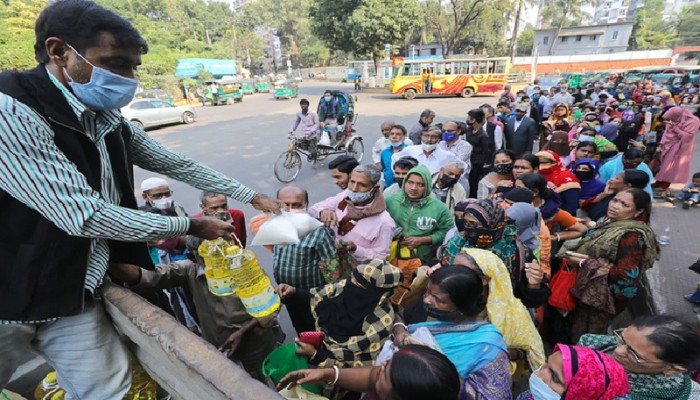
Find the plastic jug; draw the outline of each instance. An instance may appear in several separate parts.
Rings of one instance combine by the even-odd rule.
[[[199,255],[203,258],[205,266],[204,272],[208,288],[211,293],[217,296],[228,296],[234,294],[234,283],[231,268],[231,258],[241,254],[241,250],[239,246],[234,245],[221,238],[214,240],[204,240],[198,249]]]
[[[272,314],[280,308],[280,299],[277,293],[273,287],[269,278],[262,269],[254,252],[247,250],[242,250],[242,256],[233,253],[234,249],[230,249],[232,253],[228,255],[230,260],[231,272],[232,279],[235,286],[235,293],[239,297],[246,308],[247,313],[256,318],[266,317]]]

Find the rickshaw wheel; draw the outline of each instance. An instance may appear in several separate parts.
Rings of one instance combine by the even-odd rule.
[[[362,140],[356,138],[350,140],[346,147],[346,155],[350,156],[354,158],[360,163],[362,159],[364,154],[364,146]]]
[[[301,157],[297,151],[284,151],[278,158],[274,166],[274,173],[276,177],[280,182],[287,183],[293,181],[297,176],[301,168]]]

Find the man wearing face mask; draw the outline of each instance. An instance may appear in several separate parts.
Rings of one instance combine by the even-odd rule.
[[[142,196],[147,206],[155,208],[164,211],[163,215],[187,217],[186,211],[179,205],[175,203],[172,196],[173,192],[171,191],[168,183],[165,179],[157,177],[153,177],[147,179],[142,182],[140,187],[142,192]]]
[[[437,173],[443,165],[452,160],[457,159],[453,153],[438,147],[439,142],[442,138],[442,130],[435,126],[431,126],[428,130],[424,131],[421,137],[421,144],[406,147],[405,149],[392,155],[392,164],[402,157],[409,156],[418,160],[421,165],[425,165],[429,170],[431,175]]]
[[[644,156],[643,150],[635,147],[630,147],[622,153],[606,163],[600,168],[599,174],[601,182],[606,182],[616,176],[621,172],[627,169],[634,169],[642,171],[648,175],[649,179],[648,183],[643,190],[653,197],[651,183],[653,180],[653,174],[648,166],[643,162]]]
[[[434,185],[433,186],[432,191],[436,198],[447,205],[450,211],[453,212],[456,204],[467,199],[467,194],[462,185],[458,183],[464,172],[463,165],[457,162],[452,162],[441,168],[439,173],[433,176]]]
[[[318,218],[327,226],[334,229],[337,234],[337,245],[345,248],[356,261],[360,262],[370,259],[385,259],[389,254],[389,250],[394,233],[395,224],[386,210],[386,205],[380,183],[381,172],[373,165],[358,165],[351,173],[347,189],[335,196],[330,197],[316,204],[309,208],[309,213],[313,218]]]
[[[466,140],[472,145],[472,151],[470,155],[470,160],[471,170],[468,176],[469,197],[476,198],[478,183],[483,176],[487,173],[488,164],[491,162],[496,146],[484,130],[484,126],[486,117],[482,105],[482,109],[473,109],[468,112],[466,123],[467,123]],[[491,126],[498,128],[495,124]]]
[[[129,389],[131,376],[127,352],[105,312],[100,296],[96,296],[110,264],[127,263],[153,269],[145,242],[188,234],[208,239],[231,236],[232,225],[212,218],[169,217],[138,211],[133,188],[133,165],[180,180],[197,188],[220,192],[260,209],[279,212],[278,202],[155,142],[143,130],[129,124],[118,111],[131,101],[138,86],[135,71],[149,46],[133,26],[123,18],[92,1],[66,0],[50,3],[35,23],[35,56],[40,65],[29,72],[7,71],[0,76],[0,162],[14,174],[0,178],[0,219],[4,228],[0,238],[0,252],[4,261],[0,267],[0,350],[4,362],[0,370],[0,387],[4,387],[30,348],[49,359],[57,371],[59,385],[67,390],[67,397],[89,399],[121,399]],[[80,364],[100,368],[75,368],[75,353],[80,352]]]
[[[530,118],[526,116],[530,106],[519,104],[516,108],[515,118],[509,118],[505,125],[505,130],[506,148],[514,152],[517,158],[526,153],[531,153],[533,148],[533,141],[538,137],[538,128],[536,123]]]
[[[469,173],[471,166],[470,158],[473,149],[470,143],[460,138],[458,134],[459,128],[456,122],[450,121],[443,124],[442,131],[442,140],[438,143],[438,148],[445,150],[455,155],[457,159],[461,161],[464,165],[464,172]]]

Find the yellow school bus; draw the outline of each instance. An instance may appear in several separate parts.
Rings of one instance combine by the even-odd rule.
[[[475,94],[486,93],[492,93],[502,90],[507,81],[507,76],[510,66],[508,57],[494,58],[467,58],[436,60],[412,60],[396,57],[393,61],[393,72],[390,87],[391,93],[400,95],[407,99],[411,99],[423,95],[459,95],[463,97],[470,97]]]

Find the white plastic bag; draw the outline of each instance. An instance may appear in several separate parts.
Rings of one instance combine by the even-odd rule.
[[[330,147],[331,146],[331,142],[329,133],[328,132],[324,130],[325,131],[322,131],[320,139],[318,143],[319,145],[324,146]]]
[[[274,216],[261,225],[260,229],[253,239],[251,245],[273,245],[298,244],[300,239],[312,231],[323,226],[323,224],[309,215],[304,213],[291,213],[283,211],[280,215]]]
[[[263,223],[258,232],[253,239],[251,245],[271,245],[294,244],[299,244],[299,236],[296,228],[293,223],[289,213],[283,212],[281,215],[275,216]]]

